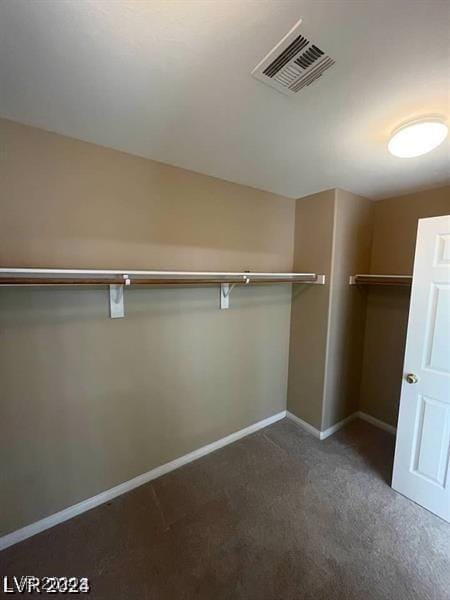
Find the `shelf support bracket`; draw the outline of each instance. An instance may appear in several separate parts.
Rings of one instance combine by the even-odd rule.
[[[124,284],[113,284],[109,285],[110,311],[110,318],[122,318],[125,316],[124,305],[124,286],[129,286],[131,282],[127,273],[123,275]]]
[[[124,285],[120,284],[111,284],[109,287],[110,311],[110,318],[114,319],[117,318],[122,318],[125,316],[124,309]]]
[[[230,296],[232,290],[236,284],[235,284],[224,283],[220,284],[220,309],[222,310],[227,309],[229,308],[229,304]]]
[[[228,309],[229,307],[230,294],[233,289],[238,283],[231,283],[233,284],[225,283],[221,283],[220,286],[220,310]],[[243,283],[247,286],[250,282],[250,278],[246,274],[243,278]]]

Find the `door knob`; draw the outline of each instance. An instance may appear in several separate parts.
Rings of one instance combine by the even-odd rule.
[[[409,384],[413,384],[417,383],[419,379],[418,378],[414,373],[408,373],[406,376],[406,380]]]

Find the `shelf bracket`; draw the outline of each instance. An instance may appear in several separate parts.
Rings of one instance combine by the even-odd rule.
[[[125,314],[124,311],[124,285],[120,284],[111,284],[109,287],[110,311],[110,318],[114,319],[117,318],[123,318]]]
[[[238,283],[231,283],[233,284],[225,283],[221,283],[220,286],[220,310],[229,309],[229,301],[231,292]],[[250,278],[247,276],[243,276],[243,283],[247,286],[250,282]]]
[[[221,310],[228,309],[229,307],[229,301],[231,292],[235,284],[223,283],[221,284],[220,285],[220,308]]]
[[[124,286],[129,286],[131,282],[130,281],[128,274],[123,274],[124,284],[113,284],[109,285],[110,311],[110,318],[122,318],[125,316],[124,305]]]

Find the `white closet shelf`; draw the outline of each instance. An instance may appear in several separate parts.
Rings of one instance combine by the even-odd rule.
[[[412,275],[374,274],[357,274],[350,276],[349,285],[367,285],[390,286],[411,286],[412,282]]]
[[[216,271],[178,271],[132,270],[66,269],[43,268],[0,268],[0,285],[73,285],[114,284],[137,285],[164,284],[189,284],[193,285],[227,283],[247,284],[260,283],[301,283],[324,284],[325,280],[323,276],[312,273],[276,272],[252,272],[248,271],[238,272]]]
[[[110,304],[111,318],[124,317],[123,292],[124,286],[149,285],[220,285],[220,308],[229,308],[229,296],[234,286],[238,285],[288,283],[311,284],[325,285],[325,276],[312,273],[274,272],[254,272],[246,271],[238,272],[216,271],[181,271],[78,269],[29,268],[0,268],[0,286],[63,286],[108,285],[110,292]]]

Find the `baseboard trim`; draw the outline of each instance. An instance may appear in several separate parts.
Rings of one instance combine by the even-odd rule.
[[[295,422],[304,429],[320,440],[324,440],[339,430],[357,417],[357,413],[353,413],[344,419],[328,428],[325,430],[321,431],[316,428],[302,419],[290,412],[288,410],[285,416]]]
[[[89,498],[29,525],[0,537],[0,550],[4,549],[85,512],[117,497],[163,475],[249,435],[286,417],[286,411],[282,411],[271,416],[178,458],[155,468],[149,471],[90,498]]]
[[[315,437],[319,439],[320,439],[321,433],[318,429],[308,423],[291,412],[287,410],[286,414],[287,418],[288,418],[297,424]]]
[[[286,417],[295,422],[318,439],[323,440],[329,437],[355,419],[359,418],[393,435],[396,435],[396,429],[395,427],[368,414],[362,411],[356,411],[344,419],[328,428],[326,430],[320,431],[302,419],[287,410]]]
[[[359,410],[356,414],[357,417],[385,431],[393,435],[396,435],[397,428],[383,421],[376,418],[369,414]]]
[[[337,423],[324,430],[320,432],[320,439],[323,440],[329,437],[352,421],[358,416],[356,412],[350,415]]]

